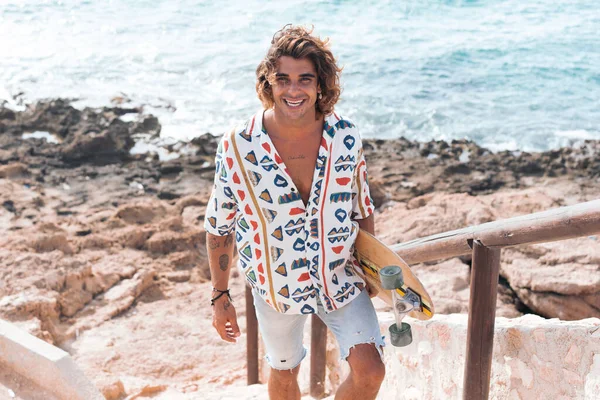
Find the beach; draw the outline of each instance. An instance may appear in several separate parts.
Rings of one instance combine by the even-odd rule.
[[[109,400],[138,394],[140,398],[189,399],[224,398],[263,398],[264,386],[246,391],[244,280],[234,268],[231,277],[231,289],[243,336],[233,346],[220,340],[211,325],[211,287],[205,247],[204,215],[214,176],[214,156],[219,137],[208,134],[162,147],[163,157],[155,152],[130,154],[139,138],[160,137],[160,119],[132,106],[112,104],[99,108],[76,108],[63,98],[28,104],[23,112],[0,106],[0,317],[45,341],[66,350]],[[403,139],[364,139],[370,186],[376,209],[376,234],[389,245],[450,230],[596,199],[600,196],[600,141],[586,140],[573,146],[542,152],[505,151],[493,152],[467,140],[417,142]],[[559,242],[522,246],[503,251],[497,316],[514,318],[528,313],[569,321],[600,316],[600,247],[596,236]],[[436,304],[436,312],[443,314],[467,313],[468,303],[470,258],[464,257],[413,266]],[[379,312],[390,312],[384,303],[376,303]]]

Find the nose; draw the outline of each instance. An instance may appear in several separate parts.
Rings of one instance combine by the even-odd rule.
[[[292,81],[289,86],[288,92],[289,91],[290,93],[294,93],[299,91],[300,87],[299,83],[297,82]]]

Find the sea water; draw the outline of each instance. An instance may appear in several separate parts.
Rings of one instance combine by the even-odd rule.
[[[316,34],[331,38],[331,47],[344,69],[342,75],[343,94],[336,111],[357,123],[364,137],[389,138],[403,137],[420,140],[469,138],[493,150],[544,150],[570,144],[582,139],[600,139],[600,6],[596,0],[532,1],[509,0],[303,1],[101,0],[0,0],[0,97],[16,108],[18,101],[60,97],[77,99],[76,105],[104,106],[117,96],[134,104],[146,104],[145,110],[159,115],[164,136],[184,141],[207,132],[219,135],[260,108],[255,91],[255,68],[267,50],[273,33],[288,23],[314,25]]]

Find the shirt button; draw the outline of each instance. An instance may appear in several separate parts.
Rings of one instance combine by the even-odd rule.
[[[295,188],[291,188],[291,191],[294,192],[295,192]]]

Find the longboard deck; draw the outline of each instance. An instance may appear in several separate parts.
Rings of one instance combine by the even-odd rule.
[[[402,269],[404,281],[404,285],[396,290],[399,295],[403,296],[409,291],[411,291],[419,296],[420,304],[420,309],[416,308],[408,314],[414,318],[421,320],[429,320],[434,314],[434,305],[429,295],[419,279],[415,276],[406,262],[383,243],[367,232],[360,230],[355,242],[355,257],[359,263],[365,278],[371,286],[379,289],[378,297],[388,304],[393,306],[392,299],[392,292],[389,290],[383,290],[379,275],[379,270],[390,265],[397,265]]]

